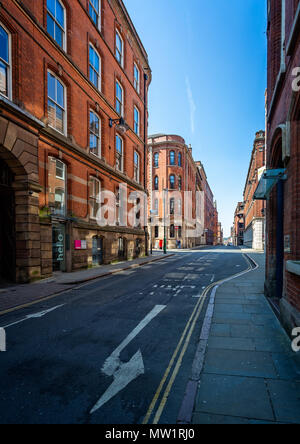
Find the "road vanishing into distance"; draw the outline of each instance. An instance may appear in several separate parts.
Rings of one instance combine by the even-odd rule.
[[[232,276],[249,268],[249,264],[239,249],[228,247],[211,248],[178,252],[168,258],[83,285],[42,303],[1,316],[0,327],[5,327],[7,338],[7,351],[0,354],[0,423],[53,424],[67,423],[124,424],[175,424],[191,371],[194,358],[208,301],[205,289],[213,283]]]

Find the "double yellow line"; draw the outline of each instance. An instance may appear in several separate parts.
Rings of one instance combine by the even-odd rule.
[[[167,386],[164,392],[153,421],[153,424],[157,424],[159,421],[166,404],[170,392],[182,363],[182,361],[188,346],[197,321],[200,315],[209,290],[216,284],[212,284],[204,290],[197,303],[188,321],[181,337],[170,361],[162,379],[150,405],[147,413],[143,421],[143,424],[148,424],[150,419],[153,414],[155,408],[162,391],[180,350],[181,349],[181,351]],[[182,344],[183,344],[182,350],[181,348]]]
[[[212,288],[220,284],[229,279],[230,278],[228,278],[212,283],[204,290],[197,303],[188,321],[176,348],[165,372],[163,377],[153,398],[142,424],[148,424],[154,413],[155,415],[152,424],[158,424],[168,399],[171,390],[182,363],[183,359],[195,328],[197,320],[198,320],[201,313],[208,294]],[[181,348],[181,351],[168,383],[163,394],[159,405],[155,413],[155,409],[169,375]],[[248,269],[243,272],[233,275],[230,279],[232,279],[248,272],[253,269],[248,259],[247,261],[249,265]]]

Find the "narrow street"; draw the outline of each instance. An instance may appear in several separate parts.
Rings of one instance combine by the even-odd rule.
[[[133,424],[149,423],[174,424],[181,406],[196,350],[208,300],[200,297],[209,285],[250,268],[242,251],[228,246],[178,252],[172,257],[86,284],[48,301],[2,316],[0,326],[5,327],[7,338],[7,352],[0,355],[0,423],[70,423]]]

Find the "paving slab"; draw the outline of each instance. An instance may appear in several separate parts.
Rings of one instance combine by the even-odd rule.
[[[231,375],[264,378],[277,378],[277,373],[270,353],[251,351],[235,350],[219,349],[217,350],[208,348],[204,368],[204,372],[222,375]]]
[[[204,373],[201,379],[200,386],[195,405],[195,413],[202,413],[235,417],[240,418],[250,418],[260,420],[274,421],[275,420],[265,381],[255,378],[214,375],[209,375]]]
[[[226,324],[221,324],[213,323],[211,327],[211,330],[210,335],[213,337],[227,337],[231,336],[230,331],[230,325]]]
[[[300,424],[300,382],[298,383],[290,381],[280,381],[282,380],[274,381],[267,381],[270,395],[274,409],[276,418],[279,421]]]
[[[208,341],[208,348],[216,349],[233,350],[255,351],[256,350],[254,342],[252,339],[237,338],[227,337],[210,337]]]

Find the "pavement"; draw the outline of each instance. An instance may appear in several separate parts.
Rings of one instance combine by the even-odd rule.
[[[244,251],[259,265],[257,269],[219,286],[215,292],[213,299],[213,311],[211,315],[211,326],[206,342],[206,346],[199,379],[197,383],[198,388],[190,422],[194,424],[223,424],[300,423],[300,352],[296,353],[292,351],[290,339],[272,310],[264,295],[265,256],[250,250]]]
[[[39,302],[60,294],[79,285],[102,278],[107,277],[120,272],[132,269],[173,256],[173,253],[164,254],[160,252],[154,252],[152,256],[137,259],[130,261],[119,262],[115,264],[102,266],[86,270],[82,270],[70,273],[56,273],[53,277],[29,284],[10,285],[0,288],[0,315],[12,310]]]

